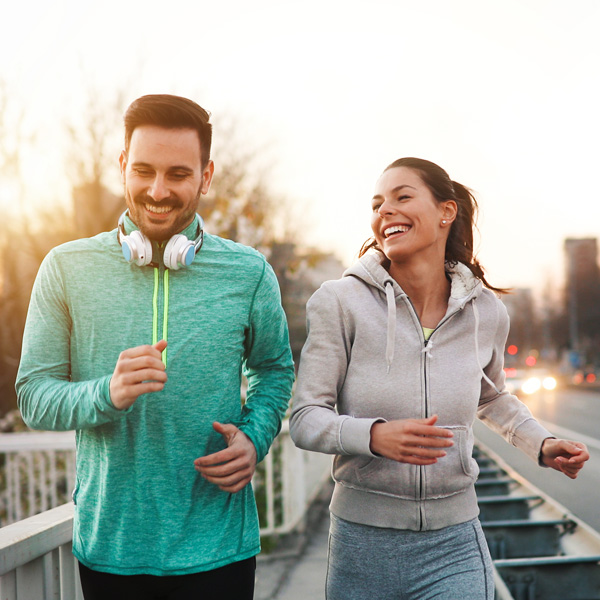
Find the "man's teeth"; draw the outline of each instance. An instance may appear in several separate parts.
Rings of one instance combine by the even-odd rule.
[[[398,225],[400,226],[395,226],[388,228],[384,231],[384,235],[387,237],[395,233],[403,232],[402,233],[409,231],[410,227],[411,226]]]
[[[145,208],[149,211],[155,213],[166,213],[171,211],[173,207],[169,206],[158,206],[147,204],[146,203]]]

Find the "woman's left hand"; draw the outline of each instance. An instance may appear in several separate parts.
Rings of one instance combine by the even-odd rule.
[[[575,479],[590,456],[586,446],[583,443],[561,439],[548,438],[543,441],[541,452],[541,462],[545,465],[563,473],[571,479]]]

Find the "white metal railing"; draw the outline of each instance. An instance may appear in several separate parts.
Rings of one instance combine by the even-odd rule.
[[[72,553],[72,534],[73,504],[69,503],[10,525],[0,529],[0,599],[8,600],[82,600],[77,563]]]
[[[40,432],[4,433],[0,435],[0,526],[4,526],[63,504],[69,500],[75,483],[75,431],[66,432]]]
[[[253,486],[261,519],[261,536],[284,534],[297,529],[301,526],[307,508],[312,502],[315,496],[330,477],[331,456],[300,450],[293,443],[289,434],[289,424],[286,420],[268,455],[260,465],[253,480]]]
[[[0,528],[0,600],[79,600],[81,596],[76,562],[71,552],[73,506],[71,502]],[[297,449],[290,438],[288,425],[286,421],[270,452],[257,470],[253,483],[261,520],[261,535],[278,535],[302,528],[307,508],[329,477],[331,457]],[[68,452],[74,457],[74,449],[56,448],[67,439],[59,441],[58,434],[37,433],[31,434],[15,434],[37,436],[35,449],[25,438],[21,439],[22,454],[31,453]],[[19,468],[11,467],[14,478],[30,471],[29,464],[39,464],[43,467],[32,467],[35,482],[46,481],[39,473],[39,469],[54,464],[49,458],[38,461],[32,457],[19,464]],[[53,497],[47,489],[42,494],[35,486],[31,497],[29,483],[13,481],[11,485],[22,492],[20,500],[30,506],[31,498],[35,500],[42,496]],[[7,455],[16,453],[12,446],[7,452],[8,441],[1,435],[0,451]],[[47,435],[51,448],[42,449],[40,438]],[[11,491],[14,503],[19,492]],[[12,455],[11,460],[23,460]],[[60,468],[55,467],[55,472],[60,473]],[[74,481],[74,467],[71,481]]]

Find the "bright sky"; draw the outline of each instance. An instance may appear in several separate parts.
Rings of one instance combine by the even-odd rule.
[[[337,251],[347,264],[369,234],[370,200],[376,179],[387,164],[402,156],[424,157],[443,166],[454,179],[474,189],[480,202],[480,258],[493,285],[542,288],[549,278],[559,285],[563,272],[563,238],[599,235],[600,195],[597,179],[600,163],[600,3],[596,0],[391,0],[217,0],[211,1],[21,0],[5,15],[0,43],[0,78],[25,112],[41,153],[25,167],[29,186],[37,186],[35,197],[63,193],[57,174],[62,170],[58,126],[81,109],[87,80],[109,95],[116,89],[131,90],[125,103],[144,93],[175,93],[192,97],[219,118],[234,115],[242,125],[250,146],[263,149],[271,186],[290,201],[290,220],[302,222],[306,242]],[[0,200],[9,200],[5,190]]]

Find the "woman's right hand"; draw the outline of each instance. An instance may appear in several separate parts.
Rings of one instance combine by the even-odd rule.
[[[437,414],[425,419],[406,419],[374,423],[371,429],[371,435],[370,448],[373,453],[400,462],[418,465],[427,465],[436,463],[437,459],[447,455],[443,449],[452,446],[452,433],[449,429],[433,426],[437,420]]]

